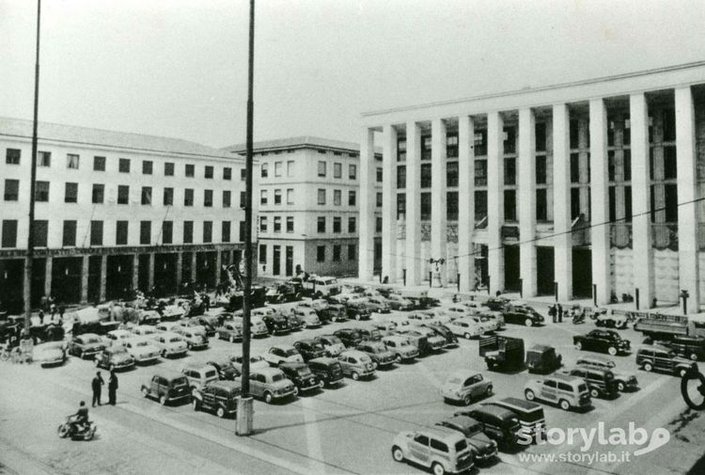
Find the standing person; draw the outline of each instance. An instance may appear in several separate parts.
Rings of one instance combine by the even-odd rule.
[[[110,372],[110,377],[108,382],[109,400],[109,405],[116,405],[116,392],[118,388],[118,379],[113,369]]]
[[[41,325],[45,324],[44,323],[44,314],[43,310],[40,309],[38,313],[39,323]]]
[[[62,302],[59,306],[59,321],[62,322],[63,320],[64,315],[65,311],[65,306]]]
[[[98,371],[92,381],[92,394],[93,392],[92,406],[95,407],[97,402],[98,407],[101,405],[101,398],[102,386],[104,385],[104,381],[101,375],[100,371]]]
[[[562,323],[563,317],[563,309],[561,304],[559,303],[557,307],[558,307],[557,313],[558,317],[558,322],[561,323]]]
[[[549,314],[552,318],[552,322],[555,323],[557,322],[557,310],[555,305],[551,305],[549,308]]]

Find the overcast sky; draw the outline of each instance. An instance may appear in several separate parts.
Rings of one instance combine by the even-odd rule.
[[[361,112],[601,76],[705,59],[705,1],[488,0],[259,0],[256,8],[255,140],[311,135],[358,142]],[[123,131],[178,137],[218,147],[244,142],[247,83],[248,0],[43,0],[42,26],[40,120]],[[32,119],[32,110],[36,0],[0,0],[0,116]]]

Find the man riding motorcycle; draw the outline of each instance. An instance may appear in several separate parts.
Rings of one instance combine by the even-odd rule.
[[[89,421],[88,413],[88,409],[86,405],[85,401],[81,401],[77,413],[72,416],[76,417],[71,422],[72,427],[76,432],[84,430]]]

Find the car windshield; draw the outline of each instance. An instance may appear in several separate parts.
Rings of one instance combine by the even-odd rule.
[[[274,374],[272,377],[272,381],[275,382],[283,381],[285,379],[284,375],[280,374]]]
[[[169,339],[169,342],[173,343],[180,342],[181,340],[181,338],[177,337],[173,337]]]
[[[587,392],[587,386],[584,384],[579,384],[578,386],[578,390],[580,393]]]
[[[310,343],[309,346],[311,350],[315,350],[320,351],[324,349],[322,345],[320,343],[314,342],[315,343]]]
[[[134,346],[137,347],[141,347],[148,346],[148,342],[143,340],[139,341],[134,342]]]
[[[116,354],[122,353],[126,353],[126,348],[121,346],[119,346],[111,348],[111,353]]]
[[[100,343],[101,341],[99,337],[95,336],[91,337],[84,337],[83,339],[84,343]]]
[[[182,378],[177,378],[173,380],[171,384],[174,387],[188,386],[188,382],[186,378],[184,377]]]
[[[207,371],[205,375],[207,379],[208,378],[217,378],[217,372],[213,370],[209,370],[211,371]]]
[[[323,279],[322,281],[324,285],[331,285],[336,283],[337,282],[336,279]]]
[[[293,356],[299,354],[297,350],[293,348],[285,351],[285,355],[288,356]]]
[[[466,439],[462,439],[455,444],[455,448],[456,452],[461,452],[467,449],[467,443]]]
[[[312,374],[311,370],[307,367],[301,367],[297,369],[297,371],[298,375],[302,377],[307,377],[312,375]]]

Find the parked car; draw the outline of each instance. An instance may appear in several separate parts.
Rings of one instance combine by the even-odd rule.
[[[125,341],[124,345],[130,355],[132,356],[136,363],[141,364],[153,363],[159,359],[159,348],[154,344],[153,339],[147,336],[134,336]]]
[[[73,336],[68,345],[68,353],[72,355],[77,356],[83,359],[84,357],[94,356],[105,349],[106,345],[99,335],[91,333],[84,333],[84,334]]]
[[[617,383],[618,390],[622,392],[637,390],[638,388],[638,381],[636,375],[632,373],[624,372],[618,370],[614,361],[598,355],[586,355],[578,358],[575,365],[582,367],[592,368],[608,370],[612,372]]]
[[[174,333],[178,334],[183,337],[187,345],[187,350],[200,350],[208,348],[209,343],[204,330],[202,334],[196,327],[178,327],[174,329]]]
[[[482,374],[466,369],[456,371],[449,376],[441,387],[440,392],[445,401],[463,402],[465,405],[469,405],[473,400],[483,397],[488,397],[492,395],[493,387],[492,382],[484,378]]]
[[[139,311],[139,314],[137,322],[140,325],[156,325],[161,321],[161,317],[157,310],[146,310],[144,309]]]
[[[213,366],[216,370],[218,374],[220,380],[232,381],[241,374],[240,372],[229,358],[222,358],[215,360],[215,359],[207,361],[207,365]]]
[[[674,351],[678,355],[682,357],[687,358],[693,361],[701,360],[705,360],[705,338],[693,336],[677,336],[669,340],[660,343]]]
[[[258,355],[250,355],[250,371],[265,369],[270,367],[269,363],[265,361],[263,357]],[[242,372],[242,365],[243,359],[242,355],[234,355],[229,358],[234,368],[241,374]]]
[[[433,314],[421,311],[418,311],[410,313],[407,316],[408,323],[409,322],[417,325],[429,323],[428,324],[435,322],[436,320]]]
[[[464,318],[459,318],[446,324],[446,326],[454,335],[468,339],[481,336],[484,332],[484,329],[476,322],[472,320]]]
[[[158,399],[161,404],[164,405],[169,402],[186,399],[190,399],[191,395],[187,378],[181,374],[164,371],[159,371],[150,378],[148,382],[142,384],[141,391],[144,396]]]
[[[555,348],[547,345],[539,345],[534,345],[526,351],[526,365],[530,373],[549,373],[559,369],[562,365],[562,356],[556,352]]]
[[[395,354],[389,351],[384,343],[375,341],[364,341],[356,347],[356,350],[360,351],[368,355],[377,366],[378,367],[387,367],[393,365],[396,360]]]
[[[323,357],[321,358],[316,358],[308,361],[308,365],[313,374],[315,374],[324,385],[327,386],[337,385],[343,382],[344,377],[342,367],[340,363],[337,359],[328,357]]]
[[[296,317],[300,319],[304,328],[316,328],[321,326],[321,322],[316,311],[312,308],[293,308],[293,313]]]
[[[313,339],[305,339],[294,342],[293,346],[301,355],[306,362],[311,359],[323,357],[327,355],[326,349],[324,348],[322,344],[318,342]]]
[[[375,372],[375,365],[369,356],[360,351],[354,350],[347,350],[338,355],[338,361],[340,362],[342,369],[344,375],[350,377],[354,380],[357,380],[362,377],[371,377]]]
[[[181,320],[175,321],[163,321],[156,325],[154,327],[157,332],[173,332],[176,328],[181,327]]]
[[[591,406],[591,399],[587,383],[581,378],[566,375],[554,374],[543,379],[531,380],[527,382],[524,388],[524,394],[526,399],[530,401],[539,400],[551,403],[558,404],[563,410],[567,411],[573,408],[585,408]]]
[[[315,374],[314,374],[306,363],[292,362],[279,364],[279,369],[285,374],[287,378],[293,382],[295,386],[295,395],[312,391],[322,388],[323,384]]]
[[[614,314],[609,314],[604,313],[596,315],[595,322],[596,326],[601,327],[623,329],[627,328],[629,321],[626,315]]]
[[[213,381],[201,388],[196,390],[192,396],[192,404],[194,411],[206,411],[215,413],[218,417],[222,418],[230,416],[235,416],[237,412],[237,401],[241,391],[239,385],[233,381]]]
[[[442,324],[436,324],[433,323],[429,324],[423,324],[422,326],[432,329],[438,335],[444,338],[445,342],[444,346],[445,348],[454,347],[458,347],[458,339],[453,333],[446,325]]]
[[[619,391],[617,382],[611,371],[606,369],[590,368],[582,366],[577,366],[574,368],[565,370],[564,374],[581,378],[587,383],[590,390],[590,394],[593,399],[599,397],[611,399],[617,397]]]
[[[132,333],[139,336],[151,336],[157,333],[157,331],[155,327],[151,325],[139,325],[131,328]]]
[[[493,311],[503,311],[506,305],[509,304],[510,300],[506,298],[497,296],[499,297],[493,297],[488,299],[481,304]]]
[[[338,336],[334,335],[319,335],[314,338],[314,342],[315,341],[321,344],[324,348],[328,356],[332,357],[336,357],[346,349],[345,345]]]
[[[251,315],[250,321],[250,325],[251,335],[254,337],[264,337],[269,335],[269,332],[265,323],[261,316]],[[234,312],[233,315],[233,321],[239,324],[242,329],[242,312]]]
[[[416,326],[406,335],[412,334],[414,335],[419,334],[426,339],[420,341],[424,342],[425,341],[419,349],[421,353],[427,353],[439,351],[446,345],[446,341],[444,337],[440,336],[433,330],[427,327],[420,326]],[[424,344],[426,348],[423,348]]]
[[[288,333],[289,330],[287,318],[268,308],[261,308],[253,311],[253,313],[261,317],[267,327],[269,333],[273,335]]]
[[[488,437],[492,439],[501,447],[509,449],[515,446],[519,440],[521,433],[521,425],[517,416],[511,410],[496,406],[486,405],[481,405],[471,409],[458,412],[456,416],[461,415],[470,417],[482,424],[482,430]]]
[[[175,333],[169,332],[163,332],[155,335],[154,338],[155,345],[159,348],[161,357],[185,356],[188,350],[187,344],[181,336]]]
[[[182,374],[187,378],[192,395],[195,395],[195,391],[205,387],[208,383],[216,381],[220,379],[216,368],[208,364],[201,364],[193,363],[182,368]]]
[[[656,371],[668,373],[676,375],[682,378],[689,370],[698,370],[697,363],[693,361],[679,356],[672,350],[666,347],[655,345],[644,345],[638,349],[636,357],[637,366],[646,371]]]
[[[285,315],[287,321],[287,325],[290,331],[297,331],[303,328],[303,321],[300,317],[293,313],[290,313]]]
[[[133,336],[133,333],[130,331],[122,329],[114,330],[108,332],[105,336],[108,345],[124,345],[125,341]]]
[[[195,332],[200,333],[205,337],[214,336],[215,334],[215,327],[213,327],[211,323],[206,320],[204,315],[199,315],[186,319],[182,319],[179,323],[181,327],[187,328]],[[206,322],[205,326],[202,322]]]
[[[238,321],[232,320],[234,321],[224,321],[223,325],[217,329],[217,334],[219,339],[226,340],[230,341],[232,343],[242,340],[242,325],[241,321],[237,320]]]
[[[481,404],[482,407],[493,406],[510,410],[518,419],[521,426],[521,433],[519,437],[524,439],[528,437],[532,440],[538,443],[538,437],[541,437],[546,428],[545,417],[543,407],[537,403],[521,399],[510,397],[487,402]]]
[[[289,380],[281,370],[277,368],[265,368],[261,369],[252,370],[250,374],[250,391],[253,396],[264,400],[267,404],[271,404],[276,400],[282,400],[294,396],[296,391],[293,382]]]
[[[467,442],[474,450],[474,461],[481,463],[496,457],[498,450],[497,442],[489,438],[483,431],[483,424],[473,418],[466,416],[454,416],[437,423],[436,426],[443,427],[460,432],[466,438]]]
[[[379,296],[367,296],[366,299],[368,307],[371,312],[382,313],[390,313],[390,307],[385,298]]]
[[[281,344],[279,345],[275,345],[269,348],[263,355],[264,360],[273,366],[277,366],[281,363],[286,362],[305,362],[302,356],[294,346],[285,344]]]
[[[318,314],[319,318],[322,322],[334,322],[346,320],[348,318],[345,306],[341,304],[337,303],[329,303],[327,307],[318,310]]]
[[[363,340],[363,337],[359,330],[360,329],[346,328],[337,330],[333,334],[344,344],[346,348],[353,348],[360,344]]]
[[[534,308],[524,304],[508,303],[503,308],[502,313],[505,322],[508,323],[522,324],[528,327],[544,323],[544,317],[535,310]]]
[[[391,293],[386,298],[387,303],[391,310],[408,311],[413,310],[414,306],[413,302],[410,300],[405,298],[400,295]]]
[[[418,348],[412,345],[407,337],[401,336],[387,336],[382,339],[382,343],[384,343],[388,350],[393,353],[397,362],[408,361],[414,360],[415,358],[419,356],[419,352]]]
[[[361,320],[370,320],[372,311],[366,299],[361,297],[354,297],[347,300],[344,305],[345,305],[347,317],[350,319]]]
[[[40,364],[41,367],[55,366],[62,365],[66,359],[66,348],[64,342],[59,341],[55,342],[49,342],[38,344],[33,347],[33,361]]]
[[[629,340],[624,339],[616,332],[612,330],[605,330],[595,329],[584,335],[577,335],[572,338],[576,349],[581,350],[586,350],[602,352],[607,352],[609,355],[614,356],[620,353],[628,353],[632,350]]]
[[[475,453],[468,443],[464,435],[455,430],[439,427],[421,429],[415,432],[407,431],[401,432],[394,438],[392,448],[392,456],[395,461],[400,462],[407,460],[431,469],[435,475],[442,475],[446,473],[460,473],[473,469]]]
[[[224,320],[224,315],[221,313],[206,313],[206,314],[193,317],[191,319],[194,323],[199,325],[205,328],[206,332],[206,336],[210,338],[216,335],[217,328],[221,326]]]

